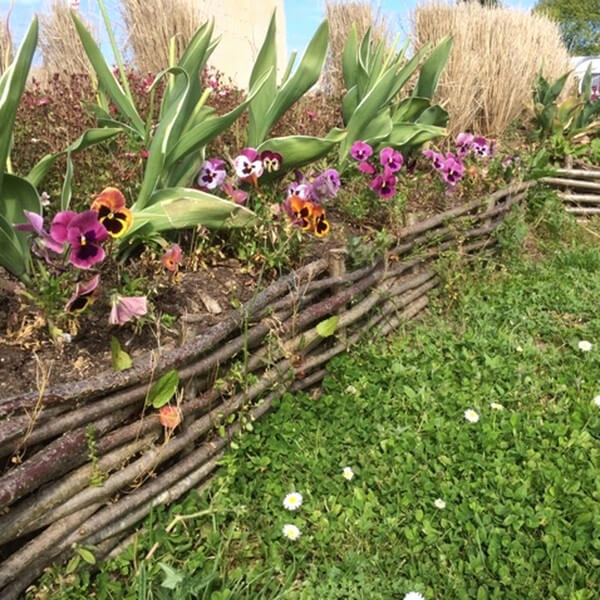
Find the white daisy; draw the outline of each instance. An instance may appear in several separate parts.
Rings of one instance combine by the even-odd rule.
[[[284,497],[283,504],[286,509],[292,511],[298,509],[301,505],[303,501],[303,498],[301,494],[296,492],[292,492]]]
[[[444,500],[440,498],[437,498],[434,502],[435,507],[439,509],[444,509],[446,506],[446,504]]]
[[[291,540],[295,540],[299,538],[301,534],[299,528],[292,524],[285,524],[282,531],[283,535],[287,538]]]
[[[479,416],[477,412],[472,409],[468,409],[464,412],[464,416],[466,420],[472,423],[474,423],[478,422],[479,418]]]
[[[351,467],[344,467],[343,472],[343,476],[345,479],[349,481],[353,479],[354,475],[354,473]]]
[[[403,600],[425,600],[424,597],[421,593],[412,591],[413,592],[410,592],[405,595]]]
[[[578,343],[578,348],[582,351],[587,352],[591,350],[592,349],[592,345],[589,341],[583,340]]]
[[[504,406],[501,404],[495,402],[491,402],[490,405],[490,406],[493,410],[497,410],[499,411],[504,409]]]
[[[598,407],[600,408],[600,396],[596,396],[593,400],[594,404]]]

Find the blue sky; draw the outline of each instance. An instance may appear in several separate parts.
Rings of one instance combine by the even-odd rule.
[[[302,51],[323,18],[323,3],[319,0],[285,0],[287,37],[288,51],[297,50]],[[401,33],[408,31],[410,27],[409,15],[420,0],[382,0],[379,4],[382,10],[387,16],[391,27]],[[21,37],[34,12],[43,11],[45,3],[43,0],[16,0],[11,18],[12,30],[17,40]],[[505,0],[505,4],[525,8],[530,8],[535,4],[535,0]],[[88,9],[96,14],[97,8],[96,0],[81,0],[81,8],[85,13]],[[104,0],[111,14],[117,15],[117,0]],[[11,0],[0,0],[0,15],[5,16]]]

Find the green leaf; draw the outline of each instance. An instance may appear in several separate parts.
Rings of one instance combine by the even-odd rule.
[[[89,129],[74,142],[67,147],[64,151],[54,154],[45,155],[28,173],[27,178],[35,187],[38,187],[54,164],[58,157],[67,153],[74,153],[85,150],[89,147],[107,140],[123,132],[123,127],[102,127]]]
[[[148,406],[152,406],[157,410],[169,402],[176,392],[180,380],[178,371],[172,370],[166,373],[155,382],[148,394],[146,403]]]
[[[2,188],[3,178],[12,140],[12,132],[17,111],[26,83],[37,43],[38,27],[38,19],[34,17],[25,35],[17,53],[13,61],[0,80],[0,191]]]
[[[358,39],[356,25],[353,23],[345,42],[342,57],[342,66],[344,83],[347,90],[349,90],[357,84],[357,71],[358,67],[357,62],[357,49]]]
[[[73,164],[70,152],[69,154],[68,152],[66,160],[66,169],[61,195],[61,211],[65,211],[69,208],[71,200],[72,194]]]
[[[452,48],[453,42],[452,37],[445,37],[436,47],[422,66],[420,70],[419,78],[413,94],[414,96],[432,99],[435,93],[441,74],[447,63]]]
[[[75,552],[87,563],[91,565],[96,564],[96,560],[92,552],[86,548],[80,547],[76,547]]]
[[[394,107],[392,113],[393,122],[413,122],[426,110],[431,106],[430,100],[426,98],[412,97],[405,98]]]
[[[165,574],[165,577],[161,583],[161,587],[163,587],[172,590],[176,589],[179,584],[184,580],[183,576],[178,572],[166,564],[162,562],[158,562],[158,564]]]
[[[65,569],[65,574],[68,575],[72,574],[77,568],[79,566],[81,559],[81,557],[77,554],[70,559]]]
[[[394,125],[392,132],[387,140],[392,146],[397,147],[409,145],[419,145],[436,138],[445,136],[447,133],[446,129],[434,126],[416,123],[399,123]]]
[[[111,99],[123,115],[127,117],[135,130],[142,139],[144,139],[145,133],[145,126],[134,105],[128,97],[119,83],[105,60],[99,47],[86,27],[78,17],[75,10],[71,10],[71,17],[74,23],[86,54],[95,72],[99,85],[102,89]]]
[[[316,326],[316,333],[322,337],[329,337],[334,334],[337,328],[339,321],[339,316],[335,315],[321,322]]]
[[[17,236],[15,231],[2,215],[0,215],[0,265],[17,277],[22,278],[27,274],[28,259],[29,253],[24,249]]]
[[[122,349],[118,339],[111,335],[111,354],[112,366],[114,370],[118,372],[131,368],[133,363],[131,358],[129,354]]]
[[[149,206],[142,210],[135,210],[133,224],[126,237],[143,227],[148,231],[157,232],[203,225],[211,228],[230,227],[242,227],[252,224],[256,217],[251,210],[232,202],[202,191],[186,188],[167,188],[154,193],[150,200]]]

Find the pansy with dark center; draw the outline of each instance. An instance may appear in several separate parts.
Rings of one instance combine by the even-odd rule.
[[[260,159],[262,162],[265,170],[270,173],[278,171],[281,167],[283,162],[283,158],[281,154],[267,150],[264,150],[260,155]]]
[[[396,192],[395,186],[397,181],[397,177],[385,167],[383,175],[379,175],[372,180],[370,184],[371,189],[377,192],[380,197],[385,198],[393,197]]]
[[[341,186],[340,176],[337,170],[333,169],[328,169],[318,176],[317,176],[312,184],[310,192],[310,198],[316,202],[320,202],[325,199],[335,198]]]
[[[445,160],[441,173],[444,180],[450,187],[454,186],[462,179],[463,173],[463,165],[458,159],[450,155]]]
[[[99,222],[97,213],[93,210],[89,210],[75,216],[70,222],[67,229],[67,240],[71,245],[71,251],[69,255],[69,260],[73,265],[83,269],[88,269],[93,265],[103,260],[105,256],[105,252],[100,243],[108,238],[108,233],[105,227]]]
[[[428,149],[423,151],[423,155],[431,160],[433,168],[437,170],[441,170],[444,164],[445,159],[443,155],[432,150]]]
[[[177,272],[178,268],[182,261],[182,249],[178,244],[174,243],[165,253],[160,260],[165,268],[172,272]]]
[[[116,188],[108,187],[99,194],[94,200],[92,204],[91,209],[97,213],[98,221],[105,227],[108,234],[113,238],[122,237],[131,226],[133,219],[133,215],[131,211],[125,207],[125,198],[121,191]]]
[[[350,150],[351,156],[356,160],[360,162],[366,161],[373,153],[373,148],[368,144],[362,141],[355,141]]]
[[[297,196],[292,196],[289,200],[289,211],[292,216],[294,224],[300,226],[302,230],[307,230],[311,228],[313,211],[314,206],[312,202],[302,199]]]
[[[256,185],[258,178],[264,173],[264,167],[262,162],[259,157],[258,152],[252,148],[245,148],[234,160],[234,166],[237,176],[243,181],[248,181]]]
[[[473,134],[462,132],[457,137],[455,141],[458,156],[463,157],[467,155],[473,146],[474,136]]]
[[[404,159],[403,155],[390,147],[386,147],[381,150],[380,155],[380,164],[394,173],[400,170],[404,163]]]
[[[482,158],[484,157],[491,156],[493,152],[492,147],[486,138],[480,136],[473,139],[472,149],[474,154],[478,157]]]
[[[65,306],[65,310],[72,313],[81,312],[87,308],[96,298],[96,291],[98,287],[100,279],[100,275],[95,275],[91,280],[86,283],[77,283],[75,291]]]
[[[216,158],[211,158],[204,162],[196,179],[197,186],[201,189],[209,190],[218,189],[224,182],[226,175],[225,163],[223,160]]]
[[[324,237],[330,230],[330,226],[329,222],[325,219],[325,211],[322,206],[317,205],[313,206],[312,221],[313,231],[317,237]]]

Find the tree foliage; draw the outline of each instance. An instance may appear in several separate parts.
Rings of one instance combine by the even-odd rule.
[[[545,14],[559,22],[563,39],[570,53],[576,55],[587,55],[600,54],[600,0],[539,0],[533,10]]]

